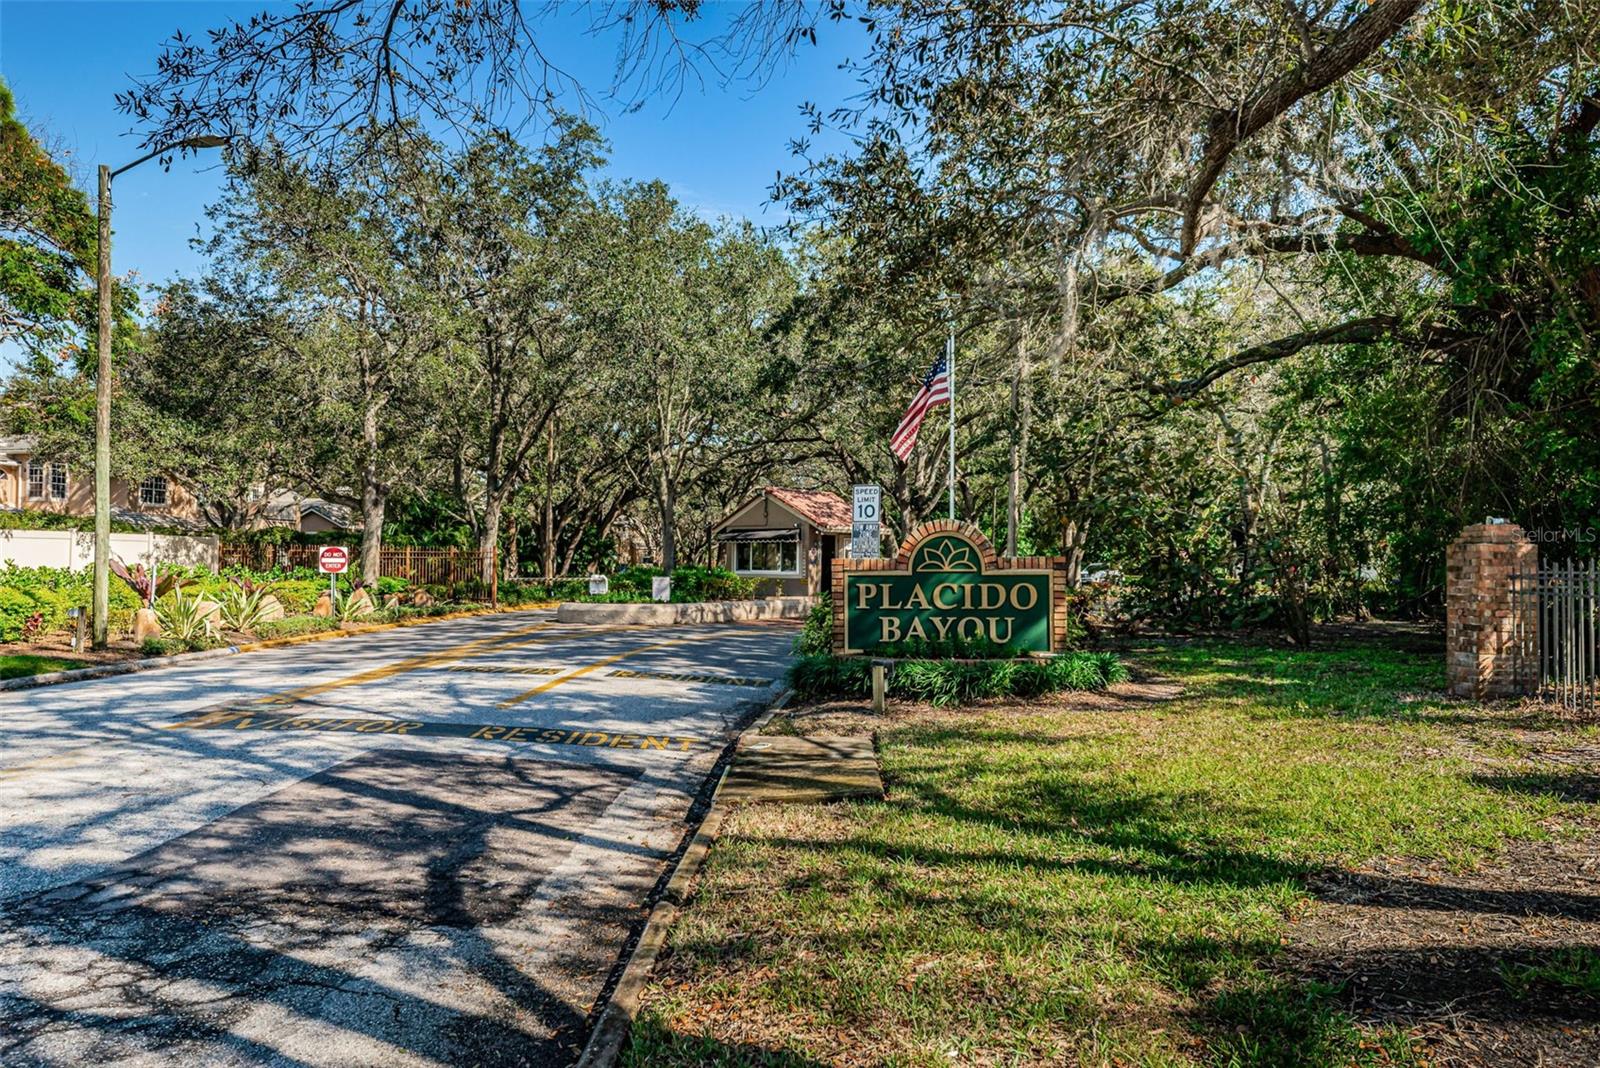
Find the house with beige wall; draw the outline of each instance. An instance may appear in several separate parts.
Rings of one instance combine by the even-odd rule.
[[[789,596],[818,594],[830,588],[834,560],[848,556],[851,527],[851,505],[840,496],[826,491],[766,487],[712,528],[719,563],[742,576],[774,582],[779,588],[771,592]]]
[[[39,511],[86,517],[94,514],[94,482],[92,468],[36,458],[34,440],[27,436],[0,437],[0,509]],[[136,482],[114,478],[111,483],[111,512],[116,520],[145,526],[203,528],[205,524],[197,499],[189,489],[172,476],[157,474]]]

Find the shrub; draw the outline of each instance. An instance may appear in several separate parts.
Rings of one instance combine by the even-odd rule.
[[[832,607],[830,594],[822,594],[802,625],[801,631],[794,644],[794,650],[797,654],[806,655],[826,654],[832,651]]]
[[[963,660],[947,659],[899,659],[887,670],[886,685],[888,695],[926,702],[940,707],[995,697],[1032,698],[1046,693],[1069,690],[1098,690],[1127,678],[1126,668],[1112,653],[1076,652],[1048,658]],[[854,697],[871,694],[870,657],[840,657],[825,653],[801,655],[790,669],[789,681],[798,698]]]
[[[545,601],[551,599],[546,586],[536,583],[516,581],[506,581],[499,586],[499,598],[503,605],[518,605]]]
[[[280,620],[261,622],[256,629],[257,636],[262,639],[288,637],[334,630],[338,629],[337,622],[329,618],[302,614],[286,616]]]
[[[725,568],[690,565],[675,569],[672,575],[671,602],[676,603],[697,603],[706,601],[751,599],[756,593],[758,581],[737,574]],[[620,569],[609,577],[609,591],[603,595],[589,595],[587,579],[563,580],[539,587],[543,594],[542,599],[596,603],[638,603],[652,600],[653,579],[663,574],[660,569],[633,566]]]
[[[248,588],[241,585],[233,585],[221,593],[218,600],[222,623],[230,629],[241,632],[254,632],[264,619],[267,608],[267,599],[271,594],[271,587],[264,585]]]
[[[318,580],[297,579],[278,582],[273,585],[273,593],[279,600],[288,616],[309,614],[313,610],[320,595],[328,589],[326,578]]]
[[[142,606],[136,594],[123,583],[115,582],[110,584],[108,603],[108,630],[113,633],[126,633],[132,629],[134,614]],[[78,606],[87,608],[92,602],[92,590],[86,585]]]
[[[29,510],[0,510],[0,529],[92,531],[93,527],[93,517]],[[187,536],[196,533],[191,528],[170,526],[150,526],[129,522],[113,517],[110,522],[111,533],[125,533],[142,534],[150,532],[158,534]]]
[[[653,578],[662,574],[661,569],[636,566],[628,566],[620,569],[610,576],[610,589],[612,593],[631,592],[648,598],[651,593]],[[586,581],[583,585],[583,593],[587,593]]]
[[[587,596],[587,581],[582,579],[569,579],[551,583],[542,587],[549,599],[561,601],[575,601]]]
[[[392,577],[380,577],[375,584],[374,589],[375,595],[381,598],[405,592],[410,588],[410,582],[404,578]]]
[[[676,603],[689,603],[719,600],[741,600],[753,598],[757,582],[721,567],[686,566],[675,569],[672,574],[672,601]],[[651,584],[647,579],[643,585],[643,592],[648,595],[651,591]]]
[[[66,613],[68,608],[72,606],[72,599],[66,594],[44,587],[37,587],[26,592],[35,604],[35,611],[25,627],[26,639],[35,639],[65,627],[68,621]]]
[[[332,604],[334,615],[339,622],[347,623],[373,620],[378,614],[370,592],[364,597],[358,597],[357,593],[365,588],[357,585],[347,592],[343,592]]]
[[[841,657],[830,654],[801,655],[790,668],[789,683],[798,698],[808,698],[836,696],[864,696],[870,694],[870,660],[857,657]]]
[[[191,639],[182,639],[169,636],[148,637],[141,645],[141,651],[148,656],[174,655],[178,653],[203,651],[224,646],[222,639],[212,635],[207,634]]]
[[[30,618],[38,611],[37,604],[28,591],[10,586],[0,587],[0,642],[16,642],[21,640]]]
[[[212,637],[211,607],[198,592],[188,592],[182,586],[173,589],[171,593],[157,601],[155,608],[158,620],[165,636],[181,642],[191,643]]]

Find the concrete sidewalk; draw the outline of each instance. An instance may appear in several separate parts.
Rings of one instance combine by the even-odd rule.
[[[726,802],[817,803],[857,797],[883,797],[884,790],[871,735],[801,737],[771,735],[754,737],[741,746],[719,796]]]

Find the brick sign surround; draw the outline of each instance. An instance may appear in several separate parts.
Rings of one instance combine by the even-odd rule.
[[[847,576],[861,578],[874,573],[899,578],[913,576],[913,559],[924,544],[942,539],[936,546],[948,556],[952,538],[964,542],[971,553],[953,573],[972,578],[1040,575],[1049,597],[1047,612],[1050,649],[1063,652],[1067,644],[1067,566],[1065,558],[1044,556],[1024,557],[1008,560],[1000,558],[981,531],[969,524],[941,520],[924,523],[912,531],[891,559],[836,560],[832,575],[833,649],[850,655],[863,650],[849,646],[846,615]],[[929,640],[939,635],[927,633]]]

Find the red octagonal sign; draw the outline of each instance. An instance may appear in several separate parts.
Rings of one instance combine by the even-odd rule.
[[[325,546],[320,549],[318,556],[318,568],[321,573],[337,574],[345,572],[349,565],[349,552],[347,548],[339,546]]]

